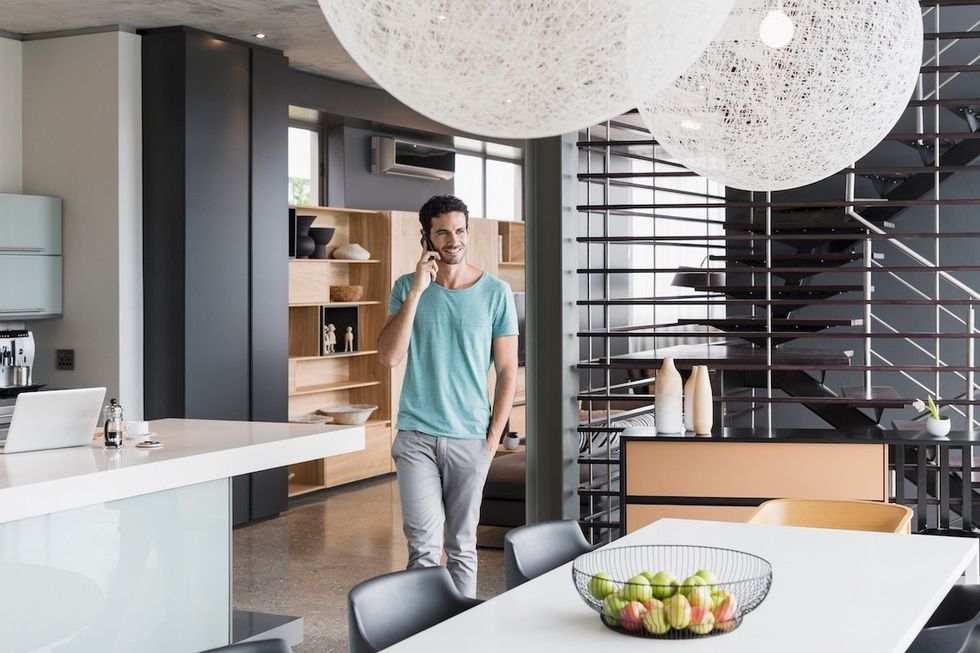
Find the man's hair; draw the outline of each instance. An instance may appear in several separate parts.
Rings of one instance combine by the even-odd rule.
[[[423,205],[419,211],[419,219],[424,233],[428,235],[431,229],[431,225],[433,218],[446,213],[457,211],[464,213],[467,229],[469,216],[468,209],[465,203],[457,197],[452,195],[437,195],[432,197]]]

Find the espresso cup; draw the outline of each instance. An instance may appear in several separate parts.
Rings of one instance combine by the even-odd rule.
[[[148,421],[128,421],[126,424],[127,437],[132,438],[144,438],[148,436],[150,432]]]

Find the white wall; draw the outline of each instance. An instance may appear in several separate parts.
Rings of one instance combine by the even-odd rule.
[[[0,193],[22,193],[22,164],[23,150],[22,127],[22,45],[20,41],[0,37]]]
[[[121,32],[110,32],[24,42],[23,47],[23,192],[63,198],[64,285],[63,319],[29,322],[38,343],[34,379],[58,387],[108,386],[110,396],[118,396],[129,418],[140,418],[143,412],[142,351],[141,199],[140,36]],[[55,371],[55,348],[75,349],[75,371]]]

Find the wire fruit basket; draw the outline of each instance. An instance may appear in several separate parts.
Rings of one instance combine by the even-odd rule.
[[[573,561],[572,575],[577,591],[587,605],[599,613],[604,624],[612,630],[635,636],[665,639],[685,639],[719,635],[732,631],[740,625],[745,615],[760,605],[767,595],[772,581],[772,569],[769,562],[755,555],[730,549],[691,545],[644,545],[638,546],[604,548],[581,555]]]

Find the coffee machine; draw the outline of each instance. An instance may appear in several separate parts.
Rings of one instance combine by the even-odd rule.
[[[15,394],[19,391],[34,389],[32,376],[35,354],[35,342],[32,332],[25,330],[0,330],[0,389],[4,389],[4,394]]]

